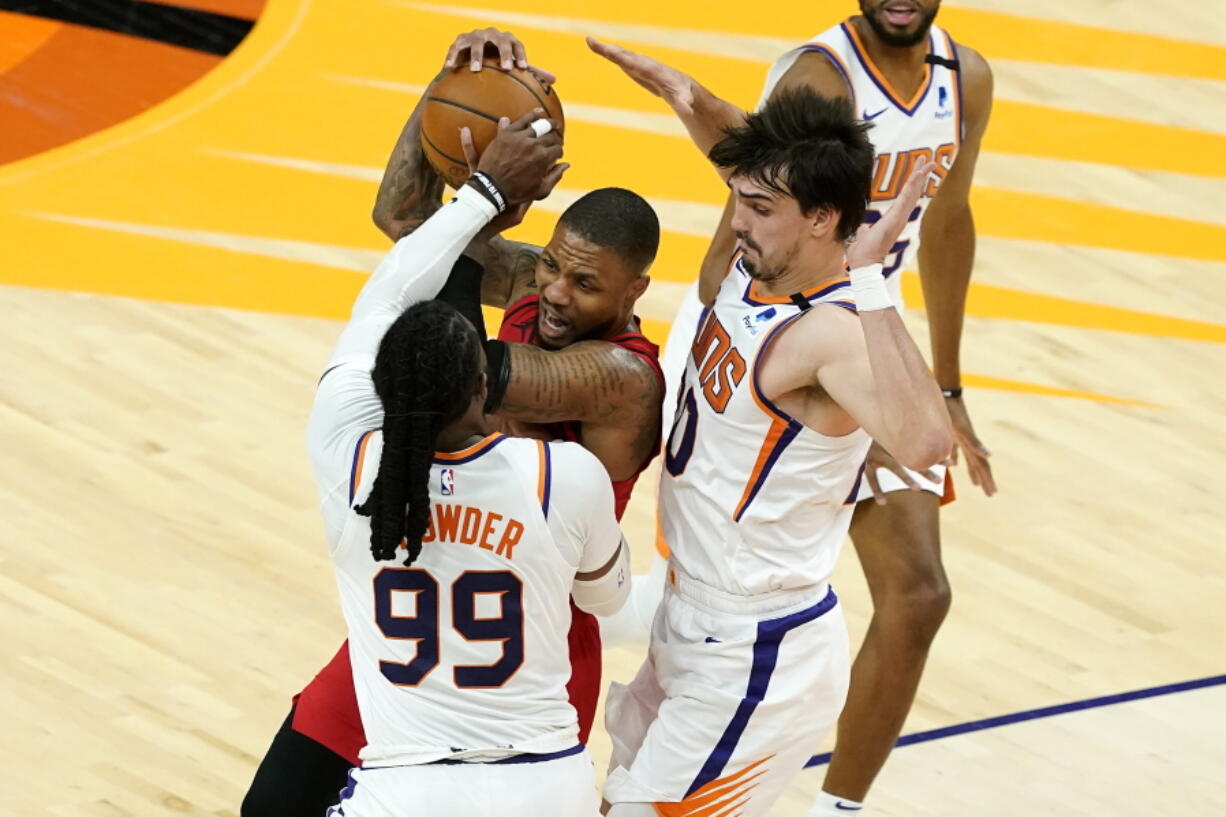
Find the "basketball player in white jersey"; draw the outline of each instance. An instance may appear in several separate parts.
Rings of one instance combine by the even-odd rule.
[[[525,118],[501,133],[485,152],[478,170],[485,174],[394,247],[362,290],[320,383],[309,429],[309,445],[348,631],[353,678],[367,742],[333,813],[347,817],[476,814],[528,816],[594,814],[597,806],[591,763],[579,742],[576,711],[568,700],[570,598],[590,613],[608,613],[622,606],[628,590],[628,555],[615,519],[611,484],[601,462],[579,445],[491,435],[482,409],[487,396],[484,353],[476,330],[452,305],[429,299],[439,292],[463,249],[499,212],[547,193],[558,178],[559,141],[537,141]]]
[[[902,309],[901,275],[918,262],[929,324],[935,374],[943,390],[955,437],[954,462],[960,449],[972,483],[991,496],[996,490],[986,447],[978,440],[962,397],[959,351],[966,295],[974,261],[975,233],[968,198],[976,162],[992,103],[992,77],[986,60],[933,24],[940,0],[860,0],[861,14],[829,29],[781,57],[770,69],[760,105],[781,90],[807,86],[828,97],[849,99],[858,117],[873,124],[869,134],[876,153],[868,221],[873,221],[895,201],[914,162],[933,160],[938,166],[886,260],[884,270],[892,300]],[[850,532],[870,588],[875,613],[852,670],[848,702],[839,723],[836,747],[812,816],[858,810],[899,735],[915,695],[930,646],[950,606],[950,588],[941,562],[938,508],[953,496],[943,463],[919,473],[900,466],[882,445],[871,447]],[[692,339],[702,305],[693,294],[682,304],[665,347],[664,365],[670,393],[682,369],[672,358]],[[736,238],[729,225],[731,202],[704,262],[704,269],[722,270]],[[658,585],[639,582],[635,607],[651,608]]]
[[[849,666],[845,625],[828,579],[851,520],[860,467],[873,437],[907,466],[921,471],[946,458],[952,441],[941,394],[889,297],[881,268],[936,165],[918,162],[894,205],[872,227],[861,227],[872,176],[873,148],[845,100],[831,100],[804,88],[780,94],[749,117],[679,72],[638,54],[589,40],[590,46],[672,106],[703,153],[714,163],[736,197],[731,223],[739,242],[730,266],[699,281],[703,310],[689,356],[668,447],[661,490],[662,525],[672,553],[664,596],[654,621],[648,658],[630,686],[610,690],[605,722],[614,744],[613,764],[604,791],[612,817],[659,814],[765,814],[838,716],[844,701]]]

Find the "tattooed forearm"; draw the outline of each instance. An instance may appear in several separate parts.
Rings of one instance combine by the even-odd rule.
[[[420,145],[420,126],[422,102],[430,92],[428,88],[412,112],[401,133],[393,150],[381,182],[373,212],[373,219],[376,225],[393,240],[397,240],[415,229],[439,208],[443,189],[443,180],[426,159]]]
[[[600,425],[635,427],[654,424],[660,398],[658,380],[648,366],[631,353],[601,340],[577,343],[560,351],[552,352],[521,344],[511,345],[511,377],[502,406],[502,412],[513,419],[531,422],[553,422],[571,420]]]

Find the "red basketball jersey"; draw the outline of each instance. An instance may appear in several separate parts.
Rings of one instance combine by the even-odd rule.
[[[539,345],[538,325],[539,295],[527,295],[516,302],[507,309],[497,339],[504,341]],[[628,350],[648,364],[659,380],[661,396],[665,389],[663,371],[658,360],[659,348],[637,330],[617,334],[602,339]],[[659,442],[634,475],[625,480],[613,482],[617,517],[620,519],[629,500],[637,478],[659,451]],[[546,425],[555,438],[580,443],[580,423],[573,421],[566,421]],[[640,321],[634,318],[636,328]]]

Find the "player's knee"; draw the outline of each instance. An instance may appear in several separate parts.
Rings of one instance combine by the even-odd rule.
[[[918,645],[926,647],[933,639],[949,612],[952,602],[952,593],[947,579],[943,571],[938,570],[910,582],[901,598],[904,626],[910,639]]]
[[[952,595],[948,579],[938,563],[927,570],[916,570],[908,572],[905,577],[897,577],[890,588],[878,598],[876,613],[883,625],[901,635],[916,646],[926,648],[932,641],[948,613],[952,603]]]

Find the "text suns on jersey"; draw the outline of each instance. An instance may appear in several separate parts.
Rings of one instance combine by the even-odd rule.
[[[871,195],[872,202],[890,201],[897,197],[915,167],[934,160],[936,164],[923,195],[927,197],[933,196],[952,167],[957,153],[957,145],[950,142],[938,146],[935,150],[925,147],[879,154],[875,157]]]

